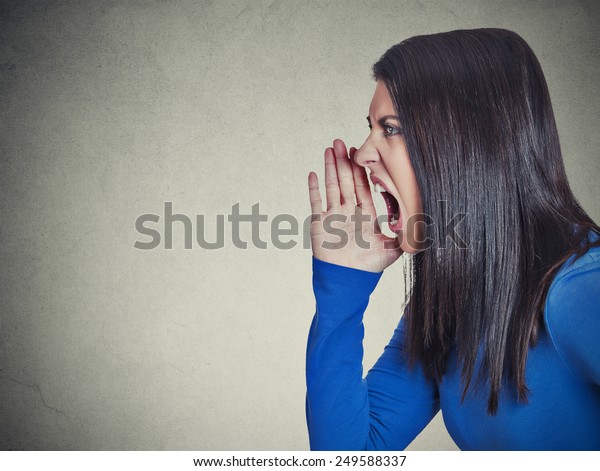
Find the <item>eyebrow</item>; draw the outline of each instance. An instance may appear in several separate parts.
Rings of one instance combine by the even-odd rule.
[[[387,119],[394,119],[398,121],[400,121],[399,116],[395,115],[386,115],[382,117],[377,121],[379,125],[383,127],[384,124]],[[369,116],[366,117],[366,118],[369,124],[370,126],[371,124],[371,120]]]

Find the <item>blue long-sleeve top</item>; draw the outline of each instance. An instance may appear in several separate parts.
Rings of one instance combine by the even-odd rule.
[[[455,353],[451,353],[445,374],[439,382],[427,378],[419,366],[409,369],[402,353],[404,320],[400,321],[383,353],[363,379],[363,314],[382,273],[374,273],[321,261],[313,256],[313,286],[316,302],[316,311],[309,332],[306,362],[306,414],[311,450],[404,450],[441,408],[446,429],[460,449],[475,450],[600,450],[600,247],[590,249],[576,261],[568,260],[551,283],[545,303],[544,322],[537,344],[528,353],[525,376],[529,392],[527,404],[518,402],[513,388],[506,384],[501,390],[498,415],[487,415],[487,392],[482,389],[461,402],[462,388],[459,365]]]

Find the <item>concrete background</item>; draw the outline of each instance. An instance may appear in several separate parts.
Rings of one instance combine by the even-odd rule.
[[[600,53],[598,1],[222,1],[0,1],[0,241],[1,274],[0,317],[0,449],[97,450],[300,450],[308,448],[304,411],[304,358],[307,332],[314,311],[309,250],[302,248],[302,237],[292,250],[276,249],[269,239],[269,224],[276,214],[288,213],[303,221],[309,210],[305,176],[312,170],[322,171],[322,152],[337,136],[356,146],[368,135],[365,119],[374,87],[369,68],[388,47],[412,35],[475,27],[504,27],[520,33],[536,51],[549,81],[570,181],[582,205],[597,222],[600,218],[598,139]],[[183,224],[175,225],[173,249],[136,250],[134,242],[149,239],[135,231],[136,217],[149,212],[164,218],[164,203],[169,200],[177,213],[206,216],[208,239],[214,239],[217,214],[228,215],[235,203],[247,215],[255,202],[269,218],[259,233],[269,248],[236,249],[227,224],[224,249],[184,249]],[[385,272],[366,314],[365,373],[390,338],[400,314],[402,269],[398,263]],[[409,449],[447,450],[456,448],[438,416]]]

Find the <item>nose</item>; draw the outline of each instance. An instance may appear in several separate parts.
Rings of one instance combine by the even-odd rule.
[[[365,167],[367,167],[379,161],[380,159],[377,149],[373,144],[369,138],[367,138],[361,147],[357,149],[354,155],[354,160],[356,164]]]

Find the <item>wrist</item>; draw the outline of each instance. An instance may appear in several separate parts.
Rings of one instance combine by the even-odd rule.
[[[362,287],[366,289],[370,292],[374,289],[382,275],[383,271],[377,272],[373,272],[354,267],[346,266],[322,260],[313,255],[312,259],[313,275],[331,280],[338,280],[346,284],[354,284]]]

